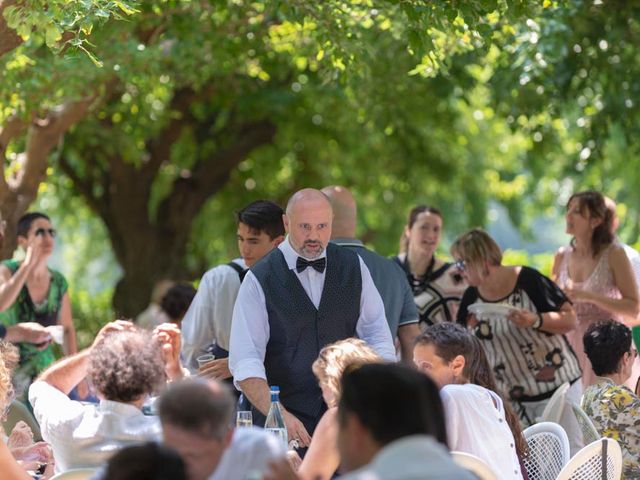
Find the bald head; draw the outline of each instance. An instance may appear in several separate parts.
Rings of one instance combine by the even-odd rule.
[[[340,186],[329,186],[322,189],[322,192],[330,199],[334,215],[332,225],[332,238],[356,238],[357,213],[357,208],[355,200],[350,191],[344,187]]]
[[[616,202],[608,196],[604,196],[605,203],[606,209],[610,212],[612,220],[611,224],[612,234],[616,232],[619,226],[620,221],[617,215],[616,208]]]
[[[309,188],[298,191],[291,197],[287,204],[286,213],[283,217],[285,228],[289,236],[289,242],[296,252],[302,256],[311,259],[319,258],[328,244],[331,234],[331,228],[333,213],[330,201],[325,194],[318,190]]]

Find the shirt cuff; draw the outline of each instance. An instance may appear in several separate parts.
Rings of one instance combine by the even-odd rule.
[[[234,380],[234,384],[239,391],[240,389],[239,382],[251,378],[259,378],[267,380],[264,365],[262,362],[256,359],[243,359],[236,364],[232,370]]]
[[[401,320],[398,325],[399,327],[402,326],[419,323],[419,318],[411,318],[413,319]]]

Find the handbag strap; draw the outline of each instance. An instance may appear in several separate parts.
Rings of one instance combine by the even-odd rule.
[[[606,438],[602,438],[601,442],[602,442],[601,468],[602,472],[601,474],[602,478],[602,480],[607,480],[607,453],[608,443]]]

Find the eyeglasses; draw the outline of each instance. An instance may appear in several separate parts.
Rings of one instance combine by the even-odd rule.
[[[457,269],[461,271],[465,271],[467,267],[466,264],[467,263],[463,260],[459,260],[455,262],[454,265]]]
[[[35,232],[36,237],[37,236],[44,236],[46,232],[47,233],[53,238],[55,238],[57,233],[55,229],[52,228],[48,229],[42,228],[38,228]]]

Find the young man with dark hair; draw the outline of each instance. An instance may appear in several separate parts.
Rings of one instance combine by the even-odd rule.
[[[214,381],[196,381],[188,379],[171,385],[159,400],[159,413],[163,431],[163,443],[178,452],[186,463],[189,480],[243,480],[252,475],[261,475],[269,462],[285,458],[285,448],[281,441],[275,436],[261,429],[250,427],[233,428],[234,398],[227,385]]]
[[[342,394],[338,407],[338,419],[339,425],[338,444],[343,468],[351,473],[341,478],[345,480],[373,480],[391,478],[398,480],[463,479],[475,478],[471,473],[457,466],[450,457],[447,446],[444,413],[437,386],[423,374],[404,366],[391,364],[369,364],[345,373],[342,378]]]
[[[231,377],[228,366],[229,339],[233,309],[241,283],[247,270],[284,240],[283,209],[273,202],[265,200],[257,200],[236,213],[238,247],[241,257],[227,264],[220,265],[206,272],[202,278],[198,291],[182,322],[183,344],[183,362],[192,371],[198,371],[197,357],[205,353],[207,348],[215,343],[214,355],[218,358],[207,365],[206,374],[214,378],[223,379]]]

